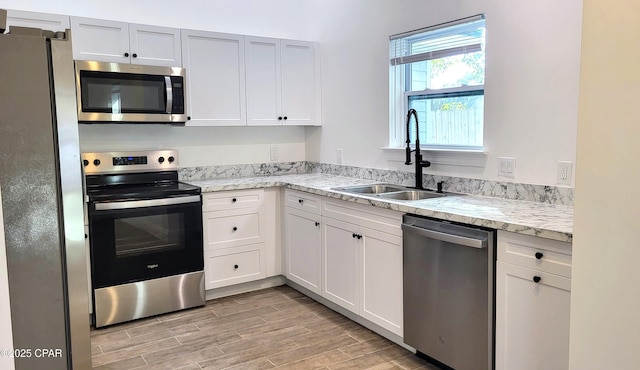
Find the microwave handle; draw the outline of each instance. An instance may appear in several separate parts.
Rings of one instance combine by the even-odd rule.
[[[172,111],[173,102],[172,89],[172,84],[171,77],[169,76],[164,76],[165,81],[166,93],[166,113],[171,115]]]

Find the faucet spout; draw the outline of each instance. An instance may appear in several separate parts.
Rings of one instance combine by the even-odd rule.
[[[405,165],[411,165],[411,152],[415,152],[415,179],[416,183],[415,188],[419,189],[423,189],[422,182],[423,173],[422,169],[430,166],[431,164],[429,161],[423,160],[420,152],[419,133],[419,124],[417,112],[415,109],[409,109],[406,120],[406,145],[405,152],[406,156],[405,161]],[[411,151],[410,144],[410,124],[411,116],[414,116],[416,127],[416,136],[415,149]]]

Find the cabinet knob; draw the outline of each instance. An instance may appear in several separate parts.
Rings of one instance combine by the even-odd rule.
[[[232,198],[232,203],[234,203],[238,200],[236,198]]]
[[[320,223],[319,222],[315,222],[315,225],[316,227],[320,225]]]
[[[303,203],[303,199],[299,199],[298,201],[301,205]]]
[[[133,58],[137,58],[137,54],[135,53],[133,53],[132,56]]]
[[[124,55],[124,57],[129,57],[129,53],[127,52],[125,52]]]
[[[239,265],[235,264],[234,267],[234,269],[238,269],[239,267]]]
[[[282,120],[284,118],[280,116],[279,115],[278,120]]]
[[[88,235],[86,234],[84,234],[85,239],[89,238],[88,237]]]
[[[187,116],[187,120],[191,120],[191,116]]]
[[[541,277],[539,276],[535,276],[534,275],[533,280],[535,283],[539,283],[541,281]]]
[[[543,255],[544,254],[540,252],[536,252],[535,254],[535,258],[539,260],[542,259]]]
[[[356,235],[357,239],[360,239],[358,240],[362,239],[362,235],[358,235],[360,234]]]
[[[354,233],[352,233],[352,238],[356,238],[358,236]]]
[[[284,120],[287,120],[289,118],[286,116],[284,116]]]
[[[237,231],[238,228],[237,227],[233,227],[232,229],[234,232]]]

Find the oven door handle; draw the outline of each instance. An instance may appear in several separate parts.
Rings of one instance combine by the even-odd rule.
[[[187,197],[166,198],[162,199],[142,200],[134,201],[112,202],[95,202],[95,211],[128,209],[148,207],[159,206],[173,205],[191,203],[200,202],[201,198],[200,196],[185,196]]]

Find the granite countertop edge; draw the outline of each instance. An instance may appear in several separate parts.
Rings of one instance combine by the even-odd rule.
[[[383,199],[331,190],[335,188],[353,185],[381,183],[376,181],[325,174],[293,174],[289,175],[281,175],[193,180],[182,181],[201,187],[203,193],[222,191],[278,187],[283,187],[337,199],[408,213],[528,235],[566,242],[572,242],[573,222],[573,207],[567,206],[473,195],[450,196],[410,202]]]

